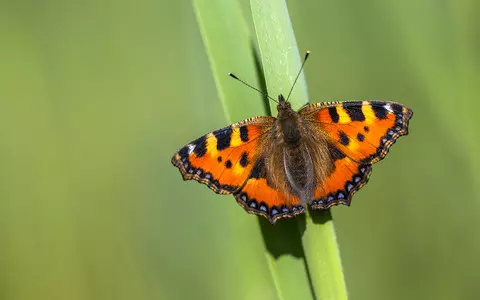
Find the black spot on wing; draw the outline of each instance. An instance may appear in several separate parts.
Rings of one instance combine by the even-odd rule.
[[[390,103],[390,107],[392,108],[393,112],[397,114],[399,113],[403,113],[403,106],[399,104],[395,103]]]
[[[248,158],[248,154],[245,152],[243,152],[241,156],[240,163],[240,164],[242,167],[246,167],[247,166],[249,162]]]
[[[365,132],[369,132],[369,127],[368,126],[364,126],[364,130]]]
[[[339,131],[339,136],[340,140],[339,140],[342,145],[347,146],[349,145],[350,140],[348,136],[342,131]]]
[[[365,119],[365,117],[362,111],[362,109],[360,105],[348,105],[348,103],[345,103],[343,106],[344,109],[347,113],[352,121],[364,121]]]
[[[217,160],[219,163],[222,162],[222,156],[219,156],[217,159]]]
[[[205,155],[207,150],[206,147],[206,136],[203,136],[199,138],[192,143],[195,147],[193,152],[198,156],[196,157],[201,157]]]
[[[227,168],[231,168],[232,166],[232,162],[229,160],[228,159],[225,163],[225,167]]]
[[[189,157],[188,148],[186,145],[184,148],[183,146],[183,148],[178,151],[180,152],[178,152],[180,157],[183,159],[187,159]]]
[[[328,148],[331,155],[334,160],[337,160],[345,158],[346,156],[342,151],[333,145],[332,144],[328,144]]]
[[[372,108],[374,112],[376,117],[381,120],[387,118],[388,110],[387,110],[382,106],[372,105]]]
[[[247,126],[244,126],[240,127],[240,135],[241,141],[246,142],[249,140],[248,131]]]
[[[222,150],[226,149],[230,146],[232,130],[231,126],[224,128],[213,132],[213,134],[216,138],[217,140],[217,150],[221,151]]]
[[[365,136],[363,134],[359,133],[357,135],[357,140],[361,142],[363,142],[365,138]]]
[[[338,123],[339,119],[339,117],[336,107],[330,107],[328,108],[329,114],[331,118],[334,123]]]

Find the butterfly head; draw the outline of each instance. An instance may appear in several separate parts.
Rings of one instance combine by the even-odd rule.
[[[291,109],[291,104],[286,100],[282,94],[281,93],[278,97],[278,103],[277,108],[279,111],[282,110]]]
[[[278,97],[278,101],[277,110],[279,114],[279,117],[283,116],[287,116],[291,114],[293,111],[289,102],[285,100],[284,96],[281,93]]]

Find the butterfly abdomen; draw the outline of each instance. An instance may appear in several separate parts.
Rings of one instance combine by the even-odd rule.
[[[292,110],[289,104],[282,101],[278,107],[277,131],[279,132],[280,146],[281,150],[280,155],[282,158],[282,165],[287,183],[291,192],[297,196],[304,205],[311,200],[315,183],[315,176],[312,157],[309,151],[308,143],[305,137],[305,129],[300,116],[296,112]]]
[[[284,168],[287,180],[294,194],[298,196],[304,205],[312,198],[315,181],[315,176],[313,166],[313,161],[307,148],[303,143],[297,147],[285,147],[283,150]]]

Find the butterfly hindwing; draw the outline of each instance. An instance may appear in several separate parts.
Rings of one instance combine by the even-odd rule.
[[[261,150],[260,144],[261,136],[269,130],[275,122],[275,118],[266,116],[264,117],[256,117],[236,123],[208,134],[186,145],[175,154],[172,159],[172,163],[179,168],[184,180],[195,180],[205,184],[216,193],[221,194],[230,194],[237,190],[244,184],[254,165]]]
[[[412,111],[408,108],[398,103],[385,101],[347,101],[345,102],[329,102],[310,105],[302,109],[299,113],[304,116],[307,120],[317,123],[317,128],[325,135],[344,153],[353,160],[366,164],[372,164],[384,158],[392,144],[396,141],[398,137],[408,134],[408,122],[412,115]]]
[[[283,192],[279,189],[275,187],[273,183],[268,179],[267,170],[264,157],[260,157],[256,162],[251,172],[242,188],[234,194],[237,201],[247,212],[258,215],[261,215],[268,219],[272,224],[276,222],[276,220],[283,218],[290,218],[304,212],[304,207],[300,203],[297,197],[287,192]]]
[[[362,164],[351,159],[333,145],[329,145],[329,149],[334,163],[333,171],[324,181],[315,188],[313,200],[311,204],[313,209],[325,209],[338,204],[350,205],[352,195],[367,183],[372,169],[370,164]]]

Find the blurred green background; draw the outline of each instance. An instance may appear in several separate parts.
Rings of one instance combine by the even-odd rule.
[[[209,131],[227,125],[190,1],[118,1],[0,0],[0,299],[275,299],[266,265],[248,265],[252,256],[261,261],[265,251],[254,216],[247,215],[230,196],[218,196],[199,184],[182,181],[177,169],[170,165],[170,158],[182,145]],[[474,0],[372,1],[287,1],[288,6],[301,53],[308,48],[313,52],[305,70],[312,102],[340,100],[377,99],[400,101],[415,110],[409,133],[393,147],[387,159],[375,165],[370,183],[355,195],[352,208],[336,207],[333,212],[350,299],[477,299],[479,294],[480,246],[478,231],[480,224],[479,159],[480,133],[479,102],[480,86],[480,2]],[[237,285],[240,277],[255,277],[249,285]],[[250,21],[248,1],[241,0],[246,19]],[[234,82],[231,86],[248,95],[254,93]],[[245,226],[231,225],[231,218],[245,220]],[[236,250],[239,244],[247,245],[248,252]]]

